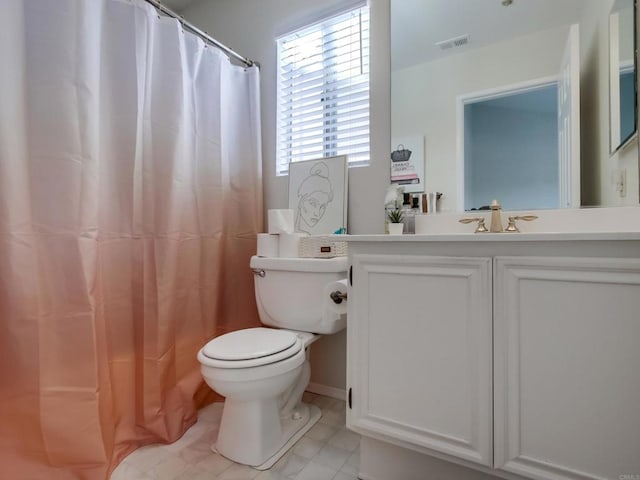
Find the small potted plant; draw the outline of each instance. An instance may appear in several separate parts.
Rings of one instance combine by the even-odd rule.
[[[389,234],[396,235],[402,234],[404,225],[402,222],[404,218],[404,214],[401,209],[396,208],[388,212],[387,217],[389,221],[388,228]]]

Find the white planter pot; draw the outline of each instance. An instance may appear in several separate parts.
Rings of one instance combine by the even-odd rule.
[[[400,235],[403,233],[404,223],[390,223],[389,222],[388,227],[389,234],[394,235]]]

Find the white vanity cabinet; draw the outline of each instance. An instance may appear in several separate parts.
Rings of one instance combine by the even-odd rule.
[[[355,255],[352,265],[352,308],[349,313],[348,342],[349,383],[351,387],[351,425],[369,432],[384,434],[411,444],[487,465],[492,463],[491,318],[491,258],[456,258],[403,255]]]
[[[601,479],[640,478],[640,259],[589,258],[497,257],[495,261],[494,322],[494,341],[495,467],[536,479]]]
[[[565,480],[636,478],[640,473],[640,242],[559,242],[495,241],[447,243],[439,241],[421,243],[419,237],[412,240],[349,243],[351,271],[347,339],[348,426],[367,437],[464,466],[496,477]],[[382,479],[389,473],[377,477],[368,473],[361,478]]]

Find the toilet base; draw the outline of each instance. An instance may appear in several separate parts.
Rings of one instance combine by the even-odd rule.
[[[295,415],[281,420],[281,430],[282,430],[280,443],[281,445],[275,453],[260,465],[252,465],[252,468],[259,470],[267,470],[275,464],[299,439],[317,423],[321,416],[321,412],[318,406],[304,403],[300,403]],[[226,456],[217,450],[215,444],[210,448],[215,452],[223,456]],[[233,461],[237,461],[232,458],[226,457]]]

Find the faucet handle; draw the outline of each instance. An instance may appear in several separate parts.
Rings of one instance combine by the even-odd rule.
[[[525,215],[523,216],[508,216],[508,225],[505,230],[505,232],[520,232],[516,224],[516,220],[533,221],[539,217],[535,215]]]
[[[474,217],[470,218],[464,218],[459,220],[460,223],[466,224],[474,222],[477,222],[478,224],[474,232],[475,233],[483,233],[488,232],[488,230],[485,225],[485,219],[482,217]]]

